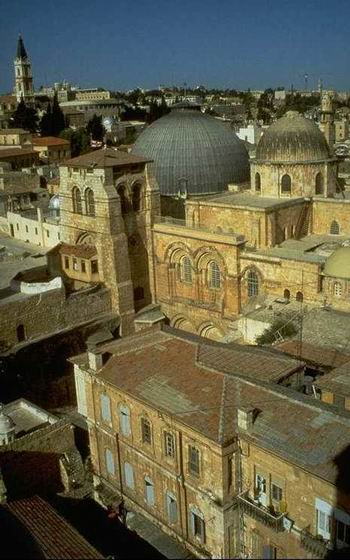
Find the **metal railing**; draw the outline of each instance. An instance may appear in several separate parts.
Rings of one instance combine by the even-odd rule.
[[[328,550],[327,543],[323,538],[312,535],[309,531],[305,529],[301,533],[301,544],[305,550],[310,552],[317,558],[324,558]]]
[[[266,507],[261,504],[255,502],[249,497],[248,492],[245,492],[239,495],[238,495],[236,499],[240,506],[246,514],[278,532],[284,531],[284,526],[283,521],[285,517],[286,513],[273,513]]]

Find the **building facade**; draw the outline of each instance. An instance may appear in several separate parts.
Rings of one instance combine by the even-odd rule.
[[[332,461],[350,441],[350,428],[348,412],[341,416],[327,409],[327,405],[300,394],[296,397],[285,389],[260,377],[264,370],[273,372],[279,356],[266,358],[265,351],[252,355],[245,349],[244,356],[222,344],[210,343],[174,330],[153,328],[123,340],[105,345],[73,359],[79,412],[87,418],[94,476],[95,499],[113,512],[122,501],[127,510],[139,512],[170,536],[186,546],[195,555],[202,558],[244,557],[255,558],[323,558],[329,549],[346,546],[350,517],[339,503],[336,487],[336,470]],[[244,377],[244,368],[252,369],[255,359],[259,365],[255,379]],[[284,364],[286,370],[294,364]],[[327,445],[332,434],[332,446]]]

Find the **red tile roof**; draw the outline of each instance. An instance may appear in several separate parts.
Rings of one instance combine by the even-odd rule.
[[[79,559],[83,558],[90,559],[103,559],[104,557],[91,545],[66,521],[45,501],[37,495],[29,498],[25,498],[17,501],[9,502],[5,507],[18,518],[21,523],[26,527],[35,539],[40,547],[45,558],[50,559]]]
[[[38,146],[63,146],[70,145],[70,141],[61,138],[50,136],[46,137],[33,137],[32,140],[33,145]]]
[[[135,164],[147,163],[153,161],[149,158],[146,158],[123,152],[120,151],[113,148],[102,148],[102,149],[90,152],[81,156],[65,161],[62,165],[72,167],[91,167],[96,168],[117,167]]]
[[[337,472],[332,459],[346,446],[350,444],[350,413],[343,411],[341,416],[331,412],[328,405],[282,386],[259,380],[259,369],[254,358],[254,378],[248,377],[246,365],[244,375],[215,371],[214,367],[208,368],[197,361],[198,343],[205,346],[203,339],[168,328],[146,330],[116,342],[101,346],[100,351],[106,351],[112,355],[97,375],[100,381],[121,393],[123,399],[133,399],[142,402],[179,423],[220,445],[225,445],[239,434],[254,444],[333,483]],[[252,427],[243,433],[237,422],[238,409],[254,409],[257,414]],[[262,364],[263,378],[265,365]],[[228,348],[222,343],[222,349]],[[81,359],[81,355],[73,360]]]
[[[327,348],[309,343],[297,341],[298,340],[289,340],[276,345],[279,350],[291,356],[301,359],[306,362],[317,366],[326,367],[332,367],[332,368],[340,366],[345,363],[350,361],[350,354],[334,348]]]
[[[62,243],[59,249],[59,253],[65,255],[71,255],[76,257],[89,259],[97,255],[97,248],[93,245],[83,244],[73,245]]]

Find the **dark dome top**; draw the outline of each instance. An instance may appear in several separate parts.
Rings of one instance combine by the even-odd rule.
[[[212,117],[203,114],[198,109],[186,104],[182,104],[167,115],[157,120],[144,131],[137,140],[132,151],[135,154],[151,158],[155,162],[150,166],[159,184],[161,195],[176,195],[180,192],[191,194],[206,194],[224,191],[229,183],[239,183],[249,179],[249,157],[244,145],[230,128]]]
[[[331,157],[328,145],[324,135],[313,121],[307,118],[295,111],[288,111],[285,115],[270,126],[262,136],[258,144],[256,152],[256,160],[264,161],[283,162],[317,161],[330,159]]]

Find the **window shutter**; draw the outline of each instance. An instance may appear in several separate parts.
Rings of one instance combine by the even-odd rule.
[[[133,469],[132,465],[128,463],[124,463],[124,470],[125,478],[125,482],[128,487],[133,489],[134,487],[134,478]]]
[[[191,531],[192,535],[195,535],[195,515],[191,510],[190,515],[190,523]]]
[[[113,455],[110,449],[106,449],[105,453],[106,463],[107,472],[112,475],[115,475],[115,468]]]
[[[75,371],[75,382],[77,398],[78,412],[81,414],[86,417],[87,415],[87,410],[86,393],[85,386],[84,377],[82,373],[77,371],[76,373]]]
[[[108,396],[106,395],[101,395],[101,403],[102,419],[107,422],[111,422],[111,415],[110,400]]]
[[[155,501],[154,496],[154,486],[152,481],[148,479],[145,479],[146,494],[146,498],[147,504],[153,506]]]

